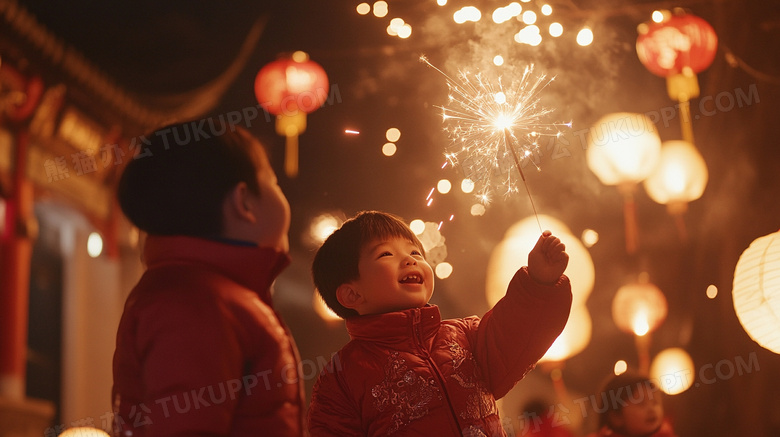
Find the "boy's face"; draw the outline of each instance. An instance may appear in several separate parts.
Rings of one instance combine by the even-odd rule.
[[[361,296],[360,304],[356,309],[360,315],[385,313],[426,306],[432,295],[434,286],[434,280],[432,268],[424,258],[419,247],[406,239],[398,237],[392,237],[388,239],[375,240],[365,244],[361,251],[358,266],[359,278],[348,284]]]
[[[663,420],[663,408],[659,393],[651,391],[646,387],[641,387],[641,397],[636,403],[631,398],[618,414],[618,422],[622,422],[622,426],[617,427],[624,431],[628,436],[643,436],[652,434],[660,428]]]

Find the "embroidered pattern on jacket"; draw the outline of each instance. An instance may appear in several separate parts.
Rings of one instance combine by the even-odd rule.
[[[413,421],[422,417],[428,413],[428,406],[434,398],[443,399],[433,377],[428,380],[408,369],[404,359],[399,357],[399,352],[392,352],[387,363],[384,368],[385,377],[381,383],[374,386],[371,391],[376,409],[381,412],[388,410],[394,411],[391,418],[392,422],[388,428],[387,435],[392,434]]]
[[[462,432],[463,437],[487,437],[487,434],[484,433],[482,429],[475,426],[470,426],[470,427],[466,429]]]
[[[448,345],[452,356],[453,374],[450,376],[457,381],[462,388],[466,389],[468,394],[466,400],[466,409],[460,413],[461,418],[465,420],[474,420],[483,418],[498,413],[494,398],[487,388],[482,380],[477,374],[477,365],[470,351],[464,348],[460,344],[452,342]],[[471,364],[470,374],[466,375],[466,369],[461,368],[462,365],[467,359]]]

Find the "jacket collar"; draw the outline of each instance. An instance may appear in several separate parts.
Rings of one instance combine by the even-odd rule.
[[[352,317],[346,320],[347,330],[352,340],[364,340],[390,344],[410,344],[409,340],[415,333],[415,326],[423,339],[429,339],[438,332],[441,319],[439,308],[435,305],[426,305],[425,307],[409,309],[402,311],[380,314]]]
[[[161,236],[149,235],[146,240],[144,250],[144,260],[149,269],[172,263],[186,263],[201,264],[206,268],[213,269],[257,293],[265,303],[271,304],[270,286],[283,269],[291,263],[288,255],[271,248],[230,244],[214,240],[185,236]]]

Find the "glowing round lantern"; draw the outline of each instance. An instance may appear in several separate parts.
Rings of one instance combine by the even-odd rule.
[[[717,36],[713,28],[704,20],[694,15],[686,13],[680,9],[675,9],[674,13],[662,11],[663,20],[646,22],[638,26],[638,35],[636,46],[638,56],[643,65],[652,73],[666,78],[668,96],[681,103],[680,108],[681,113],[680,118],[684,139],[693,143],[693,134],[691,123],[689,100],[698,97],[700,91],[696,74],[706,69],[711,65],[717,50]]]
[[[492,306],[505,295],[507,286],[518,269],[527,264],[527,257],[517,254],[527,254],[535,245],[540,235],[539,228],[535,217],[531,216],[524,219],[511,226],[507,231],[503,240],[494,248],[488,263],[486,282],[486,295],[488,303]],[[569,255],[569,263],[565,272],[571,281],[573,300],[573,306],[584,304],[591,292],[595,281],[595,271],[592,259],[588,251],[563,222],[551,216],[540,214],[539,221],[566,245],[566,251]]]
[[[709,67],[713,61],[716,53],[718,40],[715,31],[709,23],[700,17],[675,9],[675,13],[664,12],[662,21],[658,22],[649,21],[638,26],[638,35],[636,46],[638,56],[643,65],[652,73],[665,78],[682,73],[687,69],[694,73],[698,73]]]
[[[298,171],[298,136],[304,132],[306,127],[306,115],[318,109],[327,100],[329,82],[324,69],[318,64],[310,60],[306,53],[298,51],[288,57],[284,56],[262,67],[256,77],[254,87],[257,101],[267,112],[276,116],[276,131],[287,138],[285,166],[286,174],[291,177],[296,176]]]
[[[667,394],[674,395],[681,393],[690,388],[696,375],[693,362],[689,354],[683,348],[669,348],[662,351],[654,358],[650,368],[650,377],[658,383],[660,389]]]
[[[612,303],[612,316],[618,328],[625,332],[632,333],[638,336],[643,336],[657,329],[664,320],[667,314],[667,302],[663,293],[658,287],[648,281],[645,274],[638,281],[622,286],[617,292]]]
[[[570,257],[565,273],[571,281],[573,300],[569,319],[562,332],[541,360],[555,362],[565,360],[584,350],[590,340],[592,323],[585,303],[594,286],[595,271],[589,252],[571,232],[564,223],[550,216],[539,215],[539,221],[566,245],[566,250]],[[518,269],[527,264],[527,260],[517,256],[518,252],[526,254],[534,247],[540,235],[536,218],[532,216],[522,220],[510,227],[501,243],[496,246],[489,260],[486,284],[487,301],[492,306],[505,295],[507,286]]]
[[[735,310],[739,320],[745,330],[752,339],[761,346],[773,352],[780,354],[780,231],[755,239],[740,257],[735,268],[733,286],[733,301]]]
[[[581,352],[588,344],[590,340],[592,332],[592,320],[585,304],[572,307],[569,318],[562,332],[556,339],[539,362],[556,362],[563,361]]]
[[[672,213],[682,209],[684,212],[687,203],[697,199],[703,194],[708,180],[708,172],[706,164],[702,156],[692,144],[686,141],[676,140],[662,143],[660,159],[655,171],[643,183],[649,196],[658,203],[667,205]]]
[[[661,141],[657,130],[652,121],[646,115],[635,113],[612,113],[601,118],[589,129],[586,159],[589,167],[604,185],[616,185],[624,198],[624,206],[626,241],[626,248],[629,253],[635,252],[638,246],[638,235],[633,194],[637,184],[646,178],[654,171],[660,155]]]
[[[686,238],[686,233],[682,215],[686,211],[688,203],[702,196],[708,180],[708,170],[704,159],[691,142],[675,140],[662,143],[659,163],[654,172],[644,182],[645,189],[651,199],[658,203],[667,205],[667,209],[677,220],[678,228],[682,237]]]

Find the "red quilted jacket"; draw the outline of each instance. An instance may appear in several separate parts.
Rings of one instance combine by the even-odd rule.
[[[149,236],[144,251],[147,270],[127,299],[118,331],[113,368],[114,378],[113,395],[116,424],[121,436],[299,436],[303,434],[303,408],[302,385],[296,376],[297,350],[283,323],[272,307],[270,287],[276,276],[290,263],[287,255],[265,248],[235,245],[197,238]]]
[[[504,396],[538,361],[562,330],[567,320],[571,305],[571,290],[568,278],[563,275],[556,285],[547,286],[535,283],[523,267],[512,280],[505,297],[481,319],[476,316],[442,321],[438,307],[430,306],[391,313],[350,318],[346,322],[351,341],[337,353],[321,374],[314,388],[308,418],[309,431],[312,437],[329,436],[419,436],[432,437],[455,436],[505,436],[494,400]]]

